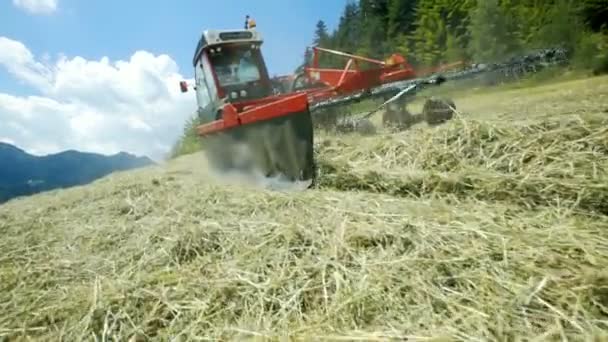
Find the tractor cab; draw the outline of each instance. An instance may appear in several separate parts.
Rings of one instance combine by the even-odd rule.
[[[193,65],[195,69],[195,89],[197,98],[199,117],[205,121],[212,121],[218,119],[219,108],[226,102],[234,104],[249,102],[273,95],[273,87],[260,49],[263,41],[259,32],[254,30],[208,30],[203,32],[197,46],[193,60]],[[180,82],[182,92],[187,92],[187,84]]]
[[[310,185],[314,174],[313,131],[307,93],[274,94],[276,83],[270,80],[260,49],[263,41],[259,32],[250,28],[242,30],[206,30],[198,42],[192,62],[195,68],[195,89],[199,121],[196,131],[204,147],[204,153],[213,169],[220,172],[232,170],[248,171],[274,177],[281,176],[294,181],[299,180]],[[188,84],[183,81],[179,83],[182,92],[188,91]]]

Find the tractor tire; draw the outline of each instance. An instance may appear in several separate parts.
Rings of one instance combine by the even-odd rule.
[[[364,135],[372,135],[376,133],[376,128],[370,120],[366,118],[359,119],[347,118],[348,119],[343,119],[338,122],[335,128],[336,133],[344,134],[357,133]]]
[[[292,82],[288,87],[287,92],[294,92],[306,89],[307,85],[305,81],[305,74],[303,73],[298,73],[294,78]]]
[[[389,105],[386,110],[383,114],[382,119],[383,126],[386,128],[391,128],[399,130],[406,130],[410,128],[415,123],[415,119],[411,113],[404,107],[394,106]]]
[[[338,124],[339,111],[335,108],[327,108],[325,109],[317,110],[313,116],[313,127],[316,129],[322,129],[328,131],[335,129]]]
[[[356,130],[359,134],[364,135],[372,135],[376,134],[376,128],[372,122],[368,119],[364,119],[358,120],[356,124]]]
[[[424,119],[428,124],[433,126],[441,124],[452,119],[455,112],[456,107],[452,99],[444,99],[440,98],[432,97],[425,102],[422,113]]]
[[[337,121],[335,127],[334,126],[335,133],[342,134],[348,134],[352,133],[356,131],[357,123],[351,118],[348,118]]]

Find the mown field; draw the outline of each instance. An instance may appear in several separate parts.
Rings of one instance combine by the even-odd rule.
[[[608,341],[608,86],[608,76],[525,88],[452,94],[459,113],[450,123],[433,128],[420,124],[406,132],[368,136],[323,136],[317,141],[320,176],[317,188],[306,191],[280,191],[215,181],[207,171],[203,157],[197,154],[181,157],[165,165],[112,175],[86,186],[11,201],[0,208],[0,340],[130,340],[257,340],[270,339],[327,340],[512,341],[553,340]]]

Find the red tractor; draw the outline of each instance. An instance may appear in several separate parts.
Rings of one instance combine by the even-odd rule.
[[[303,74],[270,79],[261,51],[262,37],[258,31],[251,29],[239,30],[205,30],[199,40],[192,63],[195,69],[195,89],[198,106],[198,114],[201,124],[197,130],[203,141],[203,148],[211,164],[221,170],[239,169],[251,172],[260,171],[266,176],[284,175],[294,182],[300,180],[312,183],[314,175],[312,108],[319,108],[326,103],[363,94],[387,97],[387,92],[373,92],[374,89],[391,83],[411,80],[422,75],[414,71],[403,56],[395,54],[385,61],[381,61],[332,50],[315,47],[312,66],[305,68]],[[318,67],[318,52],[325,52],[349,58],[344,69],[322,69]],[[373,67],[365,69],[360,68],[360,63],[371,63]],[[182,92],[186,92],[189,86],[184,82],[180,82]],[[389,92],[390,97],[400,91],[398,87]]]
[[[284,175],[293,180],[312,181],[314,171],[312,123],[307,93],[275,94],[272,80],[270,78],[260,48],[263,42],[260,33],[254,30],[208,30],[203,33],[196,48],[193,60],[195,71],[195,86],[200,124],[197,130],[203,141],[203,148],[211,164],[221,170],[239,169],[251,172],[260,171],[266,176]],[[187,91],[187,83],[181,82],[182,93]]]

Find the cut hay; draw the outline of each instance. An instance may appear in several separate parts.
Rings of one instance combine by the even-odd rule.
[[[318,188],[302,192],[271,191],[211,183],[201,155],[186,156],[164,166],[116,174],[86,186],[10,201],[0,208],[0,340],[87,341],[285,340],[326,341],[534,341],[607,341],[608,335],[608,254],[607,175],[608,135],[606,121],[601,114],[597,120],[589,117],[516,125],[510,122],[491,124],[457,117],[440,127],[419,127],[395,135],[331,137],[319,143],[320,178]]]
[[[127,174],[96,184],[95,190],[71,191],[30,201],[16,201],[2,208],[0,277],[1,335],[12,338],[28,336],[44,340],[128,339],[187,340],[197,338],[238,340],[242,338],[291,336],[309,340],[326,338],[361,339],[418,337],[419,341],[446,335],[456,340],[511,340],[517,337],[555,338],[600,336],[608,327],[608,272],[608,222],[605,217],[572,216],[566,209],[549,208],[531,212],[520,207],[467,200],[451,204],[438,200],[398,200],[386,195],[310,191],[299,195],[244,191],[234,186],[223,190],[192,181],[179,181],[168,174]]]
[[[452,195],[461,198],[474,198],[486,201],[503,201],[528,207],[543,206],[561,206],[608,215],[608,119],[580,118],[575,119],[547,121],[532,125],[493,125],[481,122],[457,120],[452,124],[432,130],[419,130],[417,134],[385,135],[362,144],[345,140],[328,140],[319,145],[320,169],[323,175],[319,186],[343,190],[363,190],[415,197]]]

